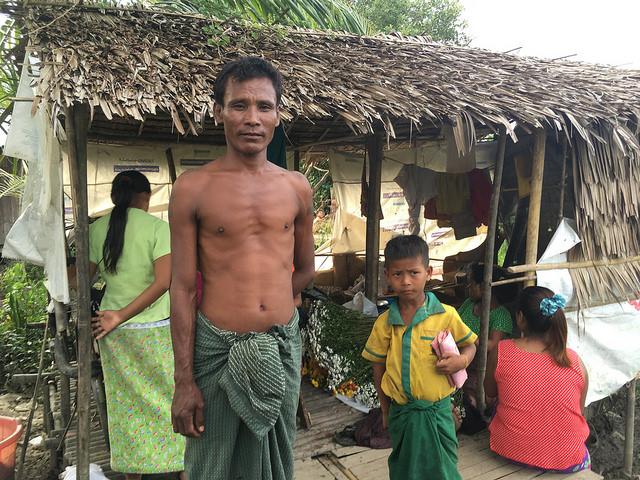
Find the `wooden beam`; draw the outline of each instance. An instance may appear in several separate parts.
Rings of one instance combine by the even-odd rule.
[[[542,128],[538,128],[535,132],[532,173],[531,180],[531,189],[528,219],[525,260],[527,264],[535,264],[537,261],[537,256],[541,206],[546,138],[546,131]],[[532,280],[525,282],[525,287],[531,286],[535,283]],[[532,275],[536,272],[528,272],[528,276]]]
[[[491,282],[491,287],[496,286],[514,283],[523,282],[529,280],[536,280],[538,276],[533,276],[519,277],[515,278],[507,279],[494,282]]]
[[[89,120],[88,104],[75,104],[65,108],[65,126],[68,145],[76,245],[76,262],[78,285],[77,317],[78,329],[78,375],[77,398],[78,413],[77,430],[78,445],[77,466],[77,478],[89,478],[90,415],[91,383],[91,338],[89,256],[89,233],[87,183],[87,135]]]
[[[487,351],[491,297],[493,270],[493,264],[499,202],[506,145],[506,129],[502,126],[500,130],[492,193],[490,201],[487,236],[485,242],[485,251],[482,299],[482,309],[478,351],[476,352],[477,358],[477,399],[479,411],[483,413],[485,409],[485,392],[483,383],[486,375]]]
[[[366,297],[375,303],[377,298],[378,286],[378,272],[380,241],[380,217],[381,173],[382,167],[383,149],[382,135],[377,133],[367,137],[367,149],[370,161],[369,169],[367,207],[366,238],[365,294]]]
[[[507,267],[506,271],[509,273],[517,273],[539,271],[544,270],[567,269],[572,269],[612,265],[623,264],[640,261],[640,256],[633,256],[635,257],[595,260],[588,260],[577,262],[564,262],[544,264],[530,264]]]

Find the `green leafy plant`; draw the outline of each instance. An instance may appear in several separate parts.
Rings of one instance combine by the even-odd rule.
[[[42,329],[27,329],[27,324],[46,320],[47,292],[44,282],[44,273],[42,267],[27,264],[19,262],[8,262],[4,260],[5,269],[0,278],[0,296],[2,300],[0,304],[0,385],[4,385],[11,376],[16,373],[34,373],[38,369],[40,353],[42,346]]]
[[[327,371],[326,385],[331,391],[345,395],[371,407],[377,406],[378,400],[373,381],[372,364],[361,355],[376,318],[346,308],[333,302],[323,301],[316,301],[311,308],[307,327],[303,332],[303,339],[307,356],[312,357],[318,365]]]

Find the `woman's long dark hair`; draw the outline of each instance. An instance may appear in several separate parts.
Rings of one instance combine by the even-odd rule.
[[[559,366],[564,367],[571,367],[571,361],[566,351],[567,336],[568,328],[563,308],[559,308],[551,315],[546,316],[541,312],[540,304],[543,299],[553,297],[554,292],[547,288],[539,286],[532,286],[524,289],[519,297],[517,307],[517,312],[522,312],[530,332],[539,334],[546,333],[548,342],[547,347],[548,352]]]
[[[492,293],[501,305],[514,301],[517,295],[518,286],[514,283],[492,286]],[[484,263],[479,263],[475,262],[471,264],[469,274],[470,278],[479,285],[484,284]],[[492,273],[492,282],[495,282],[509,278],[504,269],[494,266]]]
[[[132,201],[134,194],[151,192],[149,180],[143,174],[137,171],[132,170],[119,173],[114,179],[112,183],[111,196],[115,206],[111,213],[108,230],[103,248],[103,253],[104,267],[107,272],[116,273],[116,265],[122,253],[124,242],[124,236],[127,220],[127,211]]]

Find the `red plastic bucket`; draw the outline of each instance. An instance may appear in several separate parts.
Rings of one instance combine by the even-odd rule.
[[[23,429],[20,418],[0,417],[0,480],[13,480],[14,476],[15,456],[17,443],[22,434]]]

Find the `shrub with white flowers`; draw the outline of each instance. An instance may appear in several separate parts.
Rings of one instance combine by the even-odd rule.
[[[346,308],[333,302],[325,301],[315,301],[310,310],[308,323],[302,334],[306,356],[315,359],[318,365],[327,371],[326,384],[330,391],[344,395],[370,407],[378,406],[379,402],[373,381],[372,364],[366,360],[361,355],[376,318]]]

